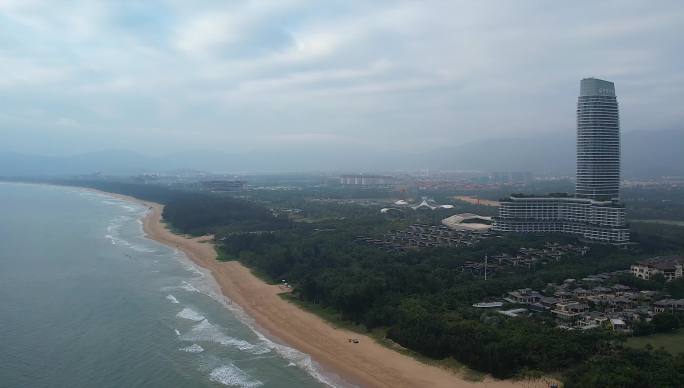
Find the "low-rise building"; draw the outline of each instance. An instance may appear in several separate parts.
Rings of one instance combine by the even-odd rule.
[[[580,316],[577,322],[577,327],[583,330],[586,330],[600,327],[604,325],[608,321],[608,317],[604,314],[596,311],[592,311],[587,313]]]
[[[614,331],[622,332],[626,332],[630,330],[624,320],[617,318],[612,318],[614,319],[610,319],[611,326]]]
[[[541,297],[538,303],[545,309],[550,309],[554,308],[556,304],[560,302],[560,299],[553,297]]]
[[[634,276],[641,279],[648,280],[656,275],[661,274],[665,277],[666,281],[670,281],[683,276],[683,269],[684,259],[680,256],[661,256],[638,262],[631,266],[631,271]]]
[[[561,302],[556,304],[555,308],[551,312],[556,315],[559,319],[567,321],[574,321],[578,319],[583,314],[587,313],[589,310],[589,306],[583,303],[578,302],[574,301],[568,301],[566,302]]]
[[[508,297],[504,299],[513,303],[528,304],[533,304],[538,302],[543,296],[538,292],[528,288],[508,292]]]
[[[583,299],[587,297],[592,295],[592,292],[588,290],[582,288],[578,288],[572,291],[575,297],[579,299]]]
[[[654,310],[656,313],[671,312],[684,312],[684,299],[664,299],[658,301],[653,304]]]

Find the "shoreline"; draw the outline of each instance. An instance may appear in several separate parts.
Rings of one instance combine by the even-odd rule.
[[[263,334],[310,356],[313,362],[320,366],[325,375],[332,374],[352,386],[387,388],[392,387],[506,388],[521,387],[548,387],[548,382],[524,380],[525,381],[496,380],[490,377],[478,382],[468,380],[444,368],[427,364],[377,343],[371,337],[334,326],[318,316],[282,299],[279,294],[286,292],[278,285],[268,284],[253,275],[249,269],[236,261],[218,262],[214,244],[206,236],[191,238],[173,233],[166,226],[162,219],[163,205],[129,196],[87,188],[85,189],[146,206],[148,210],[142,220],[145,237],[181,251],[195,264],[209,272],[223,295],[239,306],[252,319]],[[360,338],[360,343],[349,343],[348,338]]]

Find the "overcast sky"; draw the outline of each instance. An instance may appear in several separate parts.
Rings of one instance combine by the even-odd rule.
[[[155,154],[183,149],[246,150],[257,147],[374,145],[403,150],[424,149],[500,136],[515,137],[521,134],[574,132],[576,99],[581,77],[594,76],[616,82],[623,130],[681,129],[684,121],[684,1],[363,1],[359,0],[189,1],[108,1],[0,0],[0,151],[61,154],[108,149],[146,150]]]

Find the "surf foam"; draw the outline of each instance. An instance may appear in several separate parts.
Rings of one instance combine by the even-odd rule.
[[[256,345],[244,340],[232,337],[224,333],[223,328],[211,323],[206,319],[204,319],[194,326],[187,332],[180,337],[181,340],[192,342],[211,342],[220,344],[220,345],[233,347],[239,350],[248,352],[252,354],[264,354],[271,351],[268,347]]]
[[[205,317],[201,314],[190,308],[187,307],[182,310],[175,315],[179,318],[180,318],[198,322],[202,321],[206,321]]]
[[[255,379],[245,372],[233,364],[228,364],[215,369],[210,372],[210,380],[224,385],[245,388],[252,388],[262,386],[263,383]]]
[[[196,266],[185,254],[179,255],[179,259],[184,260],[203,273],[202,277],[195,278],[192,284],[185,280],[179,288],[206,295],[220,303],[234,315],[239,321],[247,326],[259,339],[260,345],[253,345],[248,342],[229,337],[221,332],[214,339],[196,340],[216,342],[225,345],[239,346],[230,340],[241,341],[242,349],[254,354],[263,354],[273,351],[289,363],[293,363],[315,379],[324,384],[331,387],[354,386],[335,375],[322,373],[317,365],[308,354],[299,351],[293,348],[273,341],[263,334],[254,320],[238,305],[222,294],[218,285],[208,269]],[[185,333],[189,341],[193,341],[192,333]],[[252,348],[247,347],[244,343],[250,344]],[[204,325],[203,321],[196,326]],[[208,321],[206,325],[211,325]]]
[[[192,345],[182,348],[179,349],[179,350],[190,353],[200,353],[204,351],[204,350],[200,345],[196,344],[192,344]]]

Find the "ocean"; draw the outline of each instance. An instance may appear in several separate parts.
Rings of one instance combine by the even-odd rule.
[[[180,252],[144,237],[140,218],[148,211],[145,207],[77,188],[0,183],[0,387],[233,387],[321,387],[335,384],[328,377],[320,373],[307,355],[274,342],[260,334],[248,316],[221,295],[211,276],[193,264]]]

